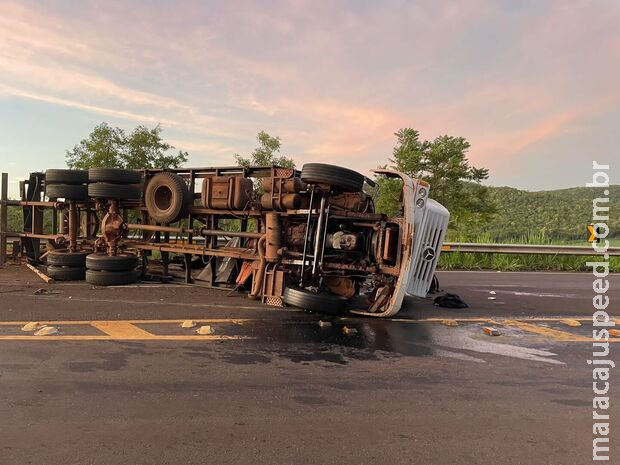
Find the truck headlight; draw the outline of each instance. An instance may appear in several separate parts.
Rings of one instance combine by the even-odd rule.
[[[425,202],[424,199],[420,198],[416,201],[416,206],[419,208],[423,208],[425,206]]]
[[[419,189],[418,193],[421,198],[422,198],[426,197],[427,193],[427,190],[423,187]]]

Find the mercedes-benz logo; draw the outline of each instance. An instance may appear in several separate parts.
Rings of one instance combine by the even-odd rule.
[[[434,259],[435,255],[435,250],[431,247],[426,247],[428,248],[424,249],[422,255],[424,260],[426,261],[430,261]]]

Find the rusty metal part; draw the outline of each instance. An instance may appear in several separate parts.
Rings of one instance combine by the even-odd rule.
[[[289,223],[286,228],[285,239],[287,247],[294,249],[299,249],[303,248],[304,244],[304,240],[306,231],[306,223],[300,223],[294,224]]]
[[[338,211],[342,210],[350,212],[369,213],[374,213],[374,205],[371,197],[367,194],[363,192],[346,192],[330,197],[330,203],[331,207],[334,211]]]
[[[100,223],[99,218],[96,212],[88,207],[84,212],[80,219],[80,226],[85,238],[92,239],[96,238],[97,234],[99,230]]]
[[[185,228],[181,228],[177,227],[154,225],[137,223],[130,223],[126,225],[128,229],[134,229],[148,231],[156,231],[178,233],[185,233],[189,231]]]
[[[258,244],[259,261],[256,265],[253,282],[252,284],[252,288],[249,294],[249,298],[255,299],[259,298],[262,290],[263,282],[265,273],[266,263],[265,252],[266,234],[259,239]]]
[[[353,297],[356,293],[356,289],[355,282],[351,278],[336,276],[328,276],[324,278],[324,282],[331,292],[335,294],[340,295],[349,299]]]
[[[278,197],[274,196],[270,193],[266,193],[261,196],[261,205],[264,210],[275,210],[279,211],[302,208],[303,204],[303,198],[300,194],[294,193],[285,193]]]
[[[108,255],[116,255],[118,252],[118,248],[119,242],[122,238],[127,230],[127,226],[121,214],[117,200],[110,200],[108,212],[104,217],[101,223],[102,227],[103,239],[106,245]]]
[[[285,284],[284,279],[286,278],[283,270],[279,268],[279,264],[267,264],[265,271],[262,300],[264,304],[275,306],[283,306],[282,297],[284,292]]]
[[[312,208],[314,200],[315,189],[312,186],[310,197],[310,206],[308,211],[307,216],[303,249],[302,259],[301,263],[300,282],[300,287],[303,287],[304,285],[305,268],[307,256],[307,250],[309,238],[310,226],[312,215]]]
[[[69,204],[68,227],[69,239],[69,249],[72,253],[77,251],[77,240],[79,232],[79,215],[78,211],[77,206],[74,201],[70,201]]]
[[[382,255],[383,260],[390,263],[395,263],[398,250],[398,228],[396,227],[390,226],[385,229],[385,237]]]
[[[213,176],[204,178],[201,198],[203,206],[207,208],[220,209],[227,209],[231,210],[248,208],[250,204],[253,190],[253,183],[250,179],[239,176]]]
[[[307,184],[297,177],[287,178],[275,178],[271,177],[261,179],[261,186],[264,191],[268,193],[276,192],[291,193],[298,193],[306,190]]]
[[[200,235],[205,236],[223,236],[236,237],[247,238],[260,239],[263,235],[263,233],[256,232],[242,231],[226,231],[218,229],[201,228],[199,231]]]
[[[282,245],[281,237],[282,231],[280,217],[278,213],[271,212],[266,214],[266,240],[265,257],[268,262],[273,262],[279,259],[279,251]]]
[[[318,262],[317,258],[320,254],[322,250],[322,245],[324,244],[323,237],[323,233],[326,223],[326,204],[327,196],[324,192],[321,197],[319,211],[319,216],[317,221],[317,225],[315,237],[314,248],[312,264],[312,276],[316,277],[318,270]]]

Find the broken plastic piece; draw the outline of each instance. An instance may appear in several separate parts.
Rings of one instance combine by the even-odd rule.
[[[319,320],[318,325],[322,328],[332,327],[332,323],[328,321],[323,320]]]
[[[201,335],[209,335],[214,334],[214,329],[209,325],[202,325],[204,326],[200,326],[196,332]]]
[[[57,328],[52,326],[44,326],[34,333],[35,336],[43,336],[56,334],[59,332]]]
[[[192,320],[185,320],[181,325],[182,328],[193,328],[196,326],[196,322]]]
[[[453,326],[458,326],[458,322],[456,320],[452,319],[444,319],[443,321],[442,319],[442,324],[448,326],[455,327]]]
[[[342,329],[342,331],[345,335],[350,336],[357,334],[357,330],[354,328],[349,327],[347,326],[343,326]]]
[[[23,331],[29,331],[27,332],[35,331],[39,329],[44,326],[44,325],[38,322],[30,322],[26,324],[20,329]]]
[[[564,319],[560,320],[560,322],[568,326],[573,327],[579,327],[583,325],[579,322],[579,321],[571,319]]]
[[[616,329],[610,329],[609,331],[608,329],[609,335],[616,337],[620,337],[620,330]]]
[[[491,327],[483,327],[483,332],[488,335],[491,336],[497,336],[501,335],[500,331],[498,329]]]

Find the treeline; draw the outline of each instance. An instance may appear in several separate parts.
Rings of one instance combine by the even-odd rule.
[[[496,212],[484,223],[478,225],[470,232],[475,236],[483,234],[498,242],[516,240],[534,233],[542,233],[551,240],[562,241],[585,240],[587,224],[592,224],[593,199],[603,196],[602,189],[580,187],[556,190],[531,192],[509,187],[488,187],[488,194]],[[609,217],[610,237],[620,238],[620,184],[609,187]],[[607,205],[603,201],[598,206]]]

